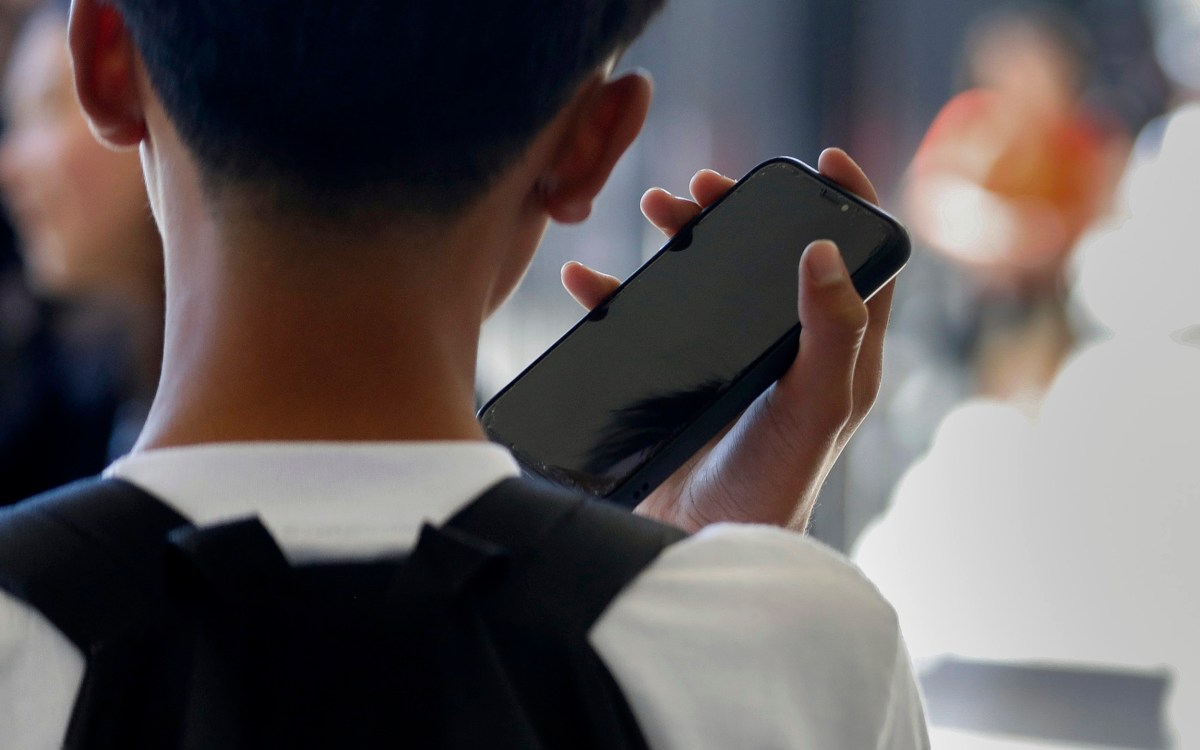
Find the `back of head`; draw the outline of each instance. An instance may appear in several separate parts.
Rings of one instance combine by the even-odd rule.
[[[110,0],[124,15],[156,90],[182,138],[198,160],[210,196],[234,184],[261,190],[280,209],[334,218],[378,210],[447,214],[460,208],[484,190],[492,178],[509,165],[566,101],[580,80],[638,35],[664,0],[509,0],[503,3],[454,0]]]

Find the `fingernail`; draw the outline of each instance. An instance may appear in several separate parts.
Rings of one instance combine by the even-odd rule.
[[[831,286],[842,282],[846,277],[847,273],[844,263],[836,246],[832,241],[822,240],[813,243],[809,246],[805,254],[806,261],[810,277],[818,286]]]

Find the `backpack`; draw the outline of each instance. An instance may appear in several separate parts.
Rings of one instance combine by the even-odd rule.
[[[122,480],[86,480],[0,511],[0,586],[43,613],[86,656],[87,666],[63,746],[71,750],[293,748],[645,748],[645,742],[620,690],[587,641],[587,633],[615,596],[683,532],[596,502],[517,479],[500,482],[437,529],[426,524],[408,555],[368,562],[291,565],[257,518],[197,529],[163,502]]]

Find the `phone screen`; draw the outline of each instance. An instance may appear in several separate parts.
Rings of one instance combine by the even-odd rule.
[[[523,464],[549,479],[606,496],[714,402],[772,347],[797,326],[798,262],[805,247],[817,238],[836,241],[852,273],[895,235],[894,223],[814,178],[796,163],[771,162],[754,172],[625,283],[607,303],[590,314],[496,398],[482,413],[491,438],[509,447]]]

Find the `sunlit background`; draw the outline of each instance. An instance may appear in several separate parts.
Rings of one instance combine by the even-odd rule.
[[[840,145],[858,160],[877,185],[884,207],[908,223],[914,238],[914,258],[898,283],[881,398],[822,493],[812,534],[854,557],[896,606],[924,684],[936,748],[1200,747],[1200,484],[1200,127],[1200,0],[1084,0],[1007,6],[994,0],[676,0],[621,62],[650,71],[657,89],[649,123],[582,227],[553,227],[521,290],[487,325],[479,365],[479,396],[490,396],[573,324],[581,312],[558,283],[560,265],[576,259],[623,278],[664,241],[640,216],[637,199],[651,185],[683,194],[694,171],[708,166],[736,178],[769,157],[787,153],[814,164],[822,147]],[[18,437],[38,373],[14,359],[36,342],[31,315],[68,319],[70,334],[80,331],[78,310],[62,301],[38,302],[21,286],[16,253],[6,254],[1,289],[0,475],[31,464]],[[0,11],[1,36],[13,38],[26,2],[7,2]],[[96,359],[94,343],[73,357],[115,381],[110,354]],[[88,405],[108,397],[83,394]]]

